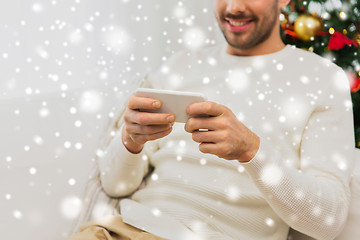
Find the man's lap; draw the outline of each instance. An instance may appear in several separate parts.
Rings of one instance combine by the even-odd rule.
[[[134,227],[123,222],[121,217],[117,216],[110,215],[98,220],[93,221],[83,224],[79,231],[65,240],[164,240],[164,239],[143,231],[140,229]]]

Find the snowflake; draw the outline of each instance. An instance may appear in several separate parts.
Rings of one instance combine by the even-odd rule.
[[[68,219],[75,219],[78,215],[80,212],[82,206],[82,202],[78,197],[74,196],[68,196],[63,199],[60,206],[60,209],[63,216]]]
[[[272,186],[278,185],[281,181],[283,177],[283,173],[281,169],[278,167],[274,165],[268,165],[262,170],[261,177],[261,181],[265,184]]]
[[[190,49],[193,50],[199,49],[205,45],[205,40],[206,36],[203,30],[199,28],[193,27],[185,31],[183,38],[186,46]]]
[[[250,83],[249,84],[249,79],[248,75],[244,70],[240,69],[230,70],[228,76],[225,81],[227,82],[229,89],[233,90],[237,92],[242,92],[247,90]]]

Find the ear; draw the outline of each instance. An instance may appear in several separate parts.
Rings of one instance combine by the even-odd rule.
[[[278,0],[278,5],[280,9],[284,8],[286,6],[290,3],[291,0]]]

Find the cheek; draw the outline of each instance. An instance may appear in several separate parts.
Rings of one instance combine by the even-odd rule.
[[[227,1],[225,0],[214,0],[214,12],[217,19],[219,20],[219,18],[222,14],[226,12],[227,5]]]
[[[270,10],[273,11],[274,0],[254,0],[252,1],[248,1],[248,3],[247,5],[249,9],[251,12],[259,17],[260,16],[268,16]]]

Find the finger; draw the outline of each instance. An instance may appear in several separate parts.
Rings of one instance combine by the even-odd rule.
[[[140,97],[134,95],[129,99],[128,104],[128,108],[135,110],[136,109],[159,109],[161,106],[161,101],[156,99]]]
[[[186,110],[186,113],[191,116],[195,115],[206,114],[212,116],[219,116],[223,114],[224,112],[224,107],[221,105],[213,102],[207,101],[205,102],[194,103],[188,106]]]
[[[199,145],[199,150],[203,153],[211,154],[216,155],[217,155],[217,150],[218,146],[217,145],[219,144],[214,143],[210,143],[204,142]]]
[[[146,134],[138,134],[130,135],[131,139],[135,142],[140,144],[144,144],[148,141],[156,140],[157,139],[162,138],[170,134],[172,130],[172,126],[171,128],[164,131],[153,134],[148,135]]]
[[[185,125],[185,131],[189,132],[190,133],[194,133],[192,132],[197,131],[200,129],[206,129],[210,131],[218,130],[220,127],[219,123],[220,124],[222,125],[224,123],[213,117],[197,117],[193,118],[190,118]]]
[[[192,134],[192,138],[195,142],[202,143],[216,143],[222,141],[223,139],[222,137],[223,135],[216,131],[194,131]]]
[[[199,150],[203,153],[215,155],[219,157],[219,158],[223,158],[228,160],[232,160],[234,159],[233,155],[231,151],[232,150],[225,146],[227,146],[227,145],[220,143],[210,143],[204,142],[199,145]]]
[[[141,125],[133,123],[130,123],[125,125],[126,131],[130,134],[138,134],[149,135],[154,134],[168,130],[168,129],[172,128],[173,124],[155,125]]]
[[[174,114],[162,113],[155,113],[141,112],[133,110],[129,110],[124,117],[124,120],[129,123],[133,123],[141,125],[165,125],[170,123],[174,123],[175,119],[175,118]]]
[[[210,143],[204,142],[199,145],[199,150],[203,153],[215,155],[221,158],[228,160],[232,160],[239,159],[239,152],[234,149],[236,149],[234,145],[226,143],[221,142],[219,143]],[[253,155],[249,158],[252,159],[254,155]]]

